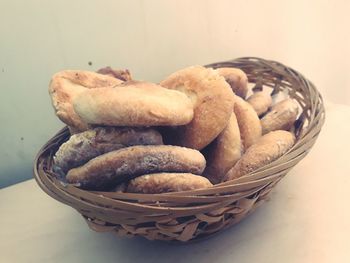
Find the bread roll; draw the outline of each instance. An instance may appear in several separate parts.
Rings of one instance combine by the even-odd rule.
[[[175,143],[184,146],[200,150],[202,149],[215,139],[226,126],[232,112],[234,95],[224,78],[219,75],[215,70],[206,68],[199,66],[194,66],[177,71],[161,82],[161,85],[169,89],[181,91],[191,99],[194,106],[194,119],[188,124],[178,128],[176,132],[177,136]]]
[[[272,103],[272,98],[270,94],[268,92],[264,91],[260,91],[256,92],[247,99],[247,101],[254,109],[257,113],[259,117],[260,116],[267,112],[270,107],[271,107]]]
[[[156,130],[148,128],[108,127],[99,127],[80,133],[72,135],[69,140],[61,145],[54,157],[54,164],[61,169],[64,174],[70,169],[77,167],[85,163],[95,157],[108,152],[135,145],[158,145],[163,144],[161,135]]]
[[[53,76],[49,85],[49,93],[51,97],[53,106],[59,119],[69,126],[75,132],[84,131],[88,129],[88,125],[77,115],[73,107],[72,103],[75,97],[86,90],[104,87],[112,88],[123,82],[120,80],[109,76],[87,71],[73,70],[66,70],[57,73]]]
[[[193,106],[191,100],[183,93],[176,91],[167,89],[153,83],[139,82],[132,81],[114,88],[101,88],[97,90],[87,90],[76,96],[73,102],[74,109],[83,121],[90,124],[95,124],[111,126],[154,126],[177,125],[184,125],[190,122],[193,118]]]
[[[220,75],[224,77],[226,81],[231,87],[231,88],[235,94],[245,99],[246,96],[248,91],[248,80],[247,76],[242,70],[237,68],[224,67],[222,68],[217,68],[216,70]]]
[[[244,148],[244,152],[252,145],[261,137],[262,131],[260,121],[257,114],[251,105],[247,102],[241,98],[237,96],[235,96],[234,112],[236,116],[241,136],[242,141]]]
[[[247,150],[241,158],[232,169],[229,170],[225,177],[225,181],[231,180],[242,176],[252,172],[272,162],[280,157],[285,153],[292,147],[295,142],[295,138],[293,134],[289,132],[280,130],[271,132],[263,136],[253,145]]]
[[[290,130],[297,118],[298,114],[298,106],[296,102],[292,99],[288,98],[274,105],[268,113],[261,119],[262,133],[265,134],[275,130]]]
[[[182,191],[193,190],[203,188],[208,188],[213,186],[206,178],[201,176],[188,173],[158,173],[156,174],[149,174],[137,177],[129,182],[126,192],[140,193],[151,194],[171,192],[177,192]]]
[[[188,173],[201,174],[205,167],[205,160],[203,155],[198,151],[191,149],[182,147],[166,145],[160,145],[158,146],[133,146],[110,152],[96,157],[80,167],[69,170],[67,174],[66,178],[69,183],[79,184],[81,188],[92,189],[109,189],[114,187],[121,182],[132,179],[137,176],[150,173],[167,172],[183,172]]]
[[[214,184],[220,183],[223,179],[228,170],[234,166],[241,156],[242,151],[242,147],[241,142],[240,133],[236,117],[233,112],[228,123],[228,124],[225,128],[213,142],[208,147],[206,157],[207,165],[205,170],[203,173],[205,177],[206,177]]]

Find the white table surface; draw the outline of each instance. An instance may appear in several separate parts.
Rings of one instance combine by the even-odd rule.
[[[82,218],[75,210],[56,201],[47,195],[31,180],[0,190],[0,263],[33,262],[124,262],[241,262],[282,262],[286,263],[313,262],[350,262],[350,206],[349,202],[350,184],[350,141],[348,137],[350,133],[350,107],[336,105],[328,105],[326,123],[316,144],[310,154],[293,169],[276,187],[272,193],[270,200],[239,224],[212,238],[201,242],[187,245],[176,245],[145,240],[141,238],[121,238],[111,234],[96,233],[90,230]]]

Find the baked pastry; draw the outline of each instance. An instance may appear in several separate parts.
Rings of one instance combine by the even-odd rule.
[[[228,67],[225,67],[221,68],[217,68],[216,70],[220,75],[224,77],[226,81],[231,87],[231,88],[235,94],[245,99],[246,96],[248,91],[248,80],[247,76],[241,69]]]
[[[199,66],[193,66],[178,71],[172,74],[160,83],[160,85],[169,89],[180,91],[187,95],[191,100],[194,106],[194,115],[193,119],[189,124],[179,127],[176,132],[177,136],[176,143],[182,146],[193,148],[198,150],[202,149],[215,139],[226,126],[232,112],[234,95],[224,78],[219,75],[217,71]]]
[[[206,156],[207,165],[203,173],[204,176],[206,177],[214,184],[220,183],[223,179],[228,170],[234,166],[241,156],[242,151],[242,147],[239,128],[236,117],[233,112],[228,123],[228,124],[225,128],[219,135],[207,148],[205,158]]]
[[[113,77],[96,73],[95,72],[76,70],[66,70],[57,73],[53,76],[49,85],[49,91],[56,114],[60,120],[70,126],[73,132],[84,131],[88,129],[88,125],[77,115],[73,107],[72,102],[75,97],[86,90],[104,87],[108,87],[111,88],[122,83],[122,81]]]
[[[167,89],[153,83],[130,81],[118,86],[114,88],[104,88],[87,90],[76,96],[73,102],[74,109],[82,120],[89,124],[95,124],[113,126],[152,126],[175,125],[183,125],[189,123],[193,117],[193,106],[191,100],[184,94],[180,92]]]
[[[112,68],[108,66],[109,67],[105,67],[98,70],[97,73],[111,76],[115,78],[119,79],[123,81],[128,81],[132,80],[132,78],[129,70],[127,69],[122,70],[118,69],[112,69]]]
[[[158,131],[150,128],[139,128],[117,127],[97,127],[90,130],[72,135],[69,140],[61,145],[54,157],[54,163],[56,167],[60,168],[63,173],[64,173],[73,168],[80,166],[95,157],[108,152],[135,145],[158,145],[163,144],[162,137]]]
[[[298,104],[292,99],[288,98],[275,104],[267,114],[261,119],[262,133],[265,134],[275,130],[290,130],[297,118],[298,114]]]
[[[253,145],[247,150],[241,158],[232,169],[229,170],[225,177],[225,181],[231,180],[237,178],[254,171],[266,165],[279,158],[291,148],[295,142],[295,138],[293,134],[289,132],[281,130],[273,131],[263,136]]]
[[[69,183],[79,184],[81,188],[92,189],[104,189],[114,187],[119,183],[147,173],[170,172],[183,172],[188,173],[201,174],[205,167],[205,160],[203,155],[196,150],[177,146],[163,145],[157,146],[133,146],[110,152],[96,157],[80,167],[69,170],[67,174],[66,178]]]
[[[140,176],[130,181],[127,188],[126,192],[140,193],[151,194],[171,192],[177,192],[182,191],[193,190],[203,188],[208,188],[213,186],[208,180],[208,179],[202,176],[189,173],[156,173],[154,174],[149,174]]]
[[[259,117],[260,116],[267,112],[270,107],[271,107],[272,103],[272,98],[270,94],[268,92],[264,91],[257,91],[247,99],[247,101],[254,109],[257,113]]]
[[[243,146],[245,151],[258,140],[261,136],[262,132],[261,128],[261,124],[257,114],[251,105],[247,102],[241,98],[237,96],[235,96],[234,112],[236,115],[239,128],[241,136]]]

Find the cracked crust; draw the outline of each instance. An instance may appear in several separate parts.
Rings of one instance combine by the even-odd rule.
[[[73,107],[72,102],[76,96],[88,89],[107,87],[113,87],[123,82],[120,80],[109,76],[87,71],[75,70],[64,70],[53,75],[49,85],[49,92],[55,112],[59,119],[68,125],[74,132],[87,130],[88,126],[76,113]]]
[[[177,138],[175,143],[179,145],[201,150],[216,138],[226,126],[232,112],[233,104],[233,93],[225,79],[218,74],[215,70],[206,68],[199,66],[193,66],[178,71],[172,74],[162,81],[161,85],[169,89],[177,90],[183,92],[191,99],[194,106],[194,116],[192,121],[188,124],[176,129]]]
[[[140,193],[151,194],[171,192],[177,192],[182,191],[193,190],[203,188],[208,188],[213,186],[209,181],[209,180],[202,176],[196,175],[189,173],[158,173],[154,174],[149,174],[140,176],[130,181],[127,188],[126,192]]]
[[[61,169],[64,174],[70,169],[77,167],[85,163],[95,157],[108,152],[130,146],[137,145],[159,145],[163,144],[161,134],[154,129],[146,128],[132,128],[124,127],[126,128],[110,127],[99,127],[80,133],[72,135],[69,140],[61,145],[54,157],[54,164]]]
[[[232,168],[239,159],[241,157],[242,149],[240,133],[236,117],[233,112],[228,123],[228,124],[223,131],[215,140],[212,144],[208,146],[208,153],[206,156],[207,165],[205,171],[202,173],[214,184],[222,182],[223,178],[230,168]]]
[[[73,103],[74,109],[85,123],[113,126],[154,126],[177,125],[183,125],[189,123],[193,117],[193,105],[186,95],[177,91],[167,89],[153,83],[132,81],[126,82],[114,88],[104,88],[87,90],[76,96]]]
[[[296,102],[289,98],[274,105],[268,113],[261,119],[262,133],[265,134],[275,130],[290,130],[297,118],[298,114],[298,106]]]
[[[104,189],[113,187],[121,182],[132,179],[137,176],[150,173],[167,172],[184,172],[188,173],[201,174],[205,167],[205,160],[203,155],[196,150],[182,147],[166,145],[158,146],[133,146],[110,152],[94,158],[82,166],[69,170],[66,178],[69,183],[80,184],[80,187],[88,189]]]
[[[256,144],[252,145],[236,164],[233,168],[229,170],[225,177],[225,181],[231,180],[237,178],[254,171],[266,165],[279,158],[291,148],[295,142],[295,138],[293,134],[289,132],[280,130],[271,132],[261,137]]]
[[[220,75],[224,77],[226,81],[231,87],[231,88],[235,94],[243,98],[243,100],[246,96],[248,91],[248,80],[247,76],[241,69],[235,68],[223,67],[225,68],[217,68],[216,70]]]

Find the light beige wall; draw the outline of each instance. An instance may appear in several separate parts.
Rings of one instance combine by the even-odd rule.
[[[257,0],[233,1],[211,0],[173,1],[150,0],[128,1],[59,1],[17,0],[7,1],[1,0],[0,5],[0,140],[0,186],[31,176],[31,163],[37,150],[62,124],[54,117],[47,91],[47,85],[52,74],[62,69],[94,69],[107,65],[130,68],[135,78],[157,81],[176,69],[193,64],[202,64],[244,56],[257,56],[277,60],[287,64],[302,72],[317,85],[326,98],[339,103],[350,104],[349,70],[350,66],[350,20],[348,14],[350,7],[350,1],[343,0],[327,1],[323,0],[301,1],[261,1]],[[93,66],[87,65],[90,60]]]

